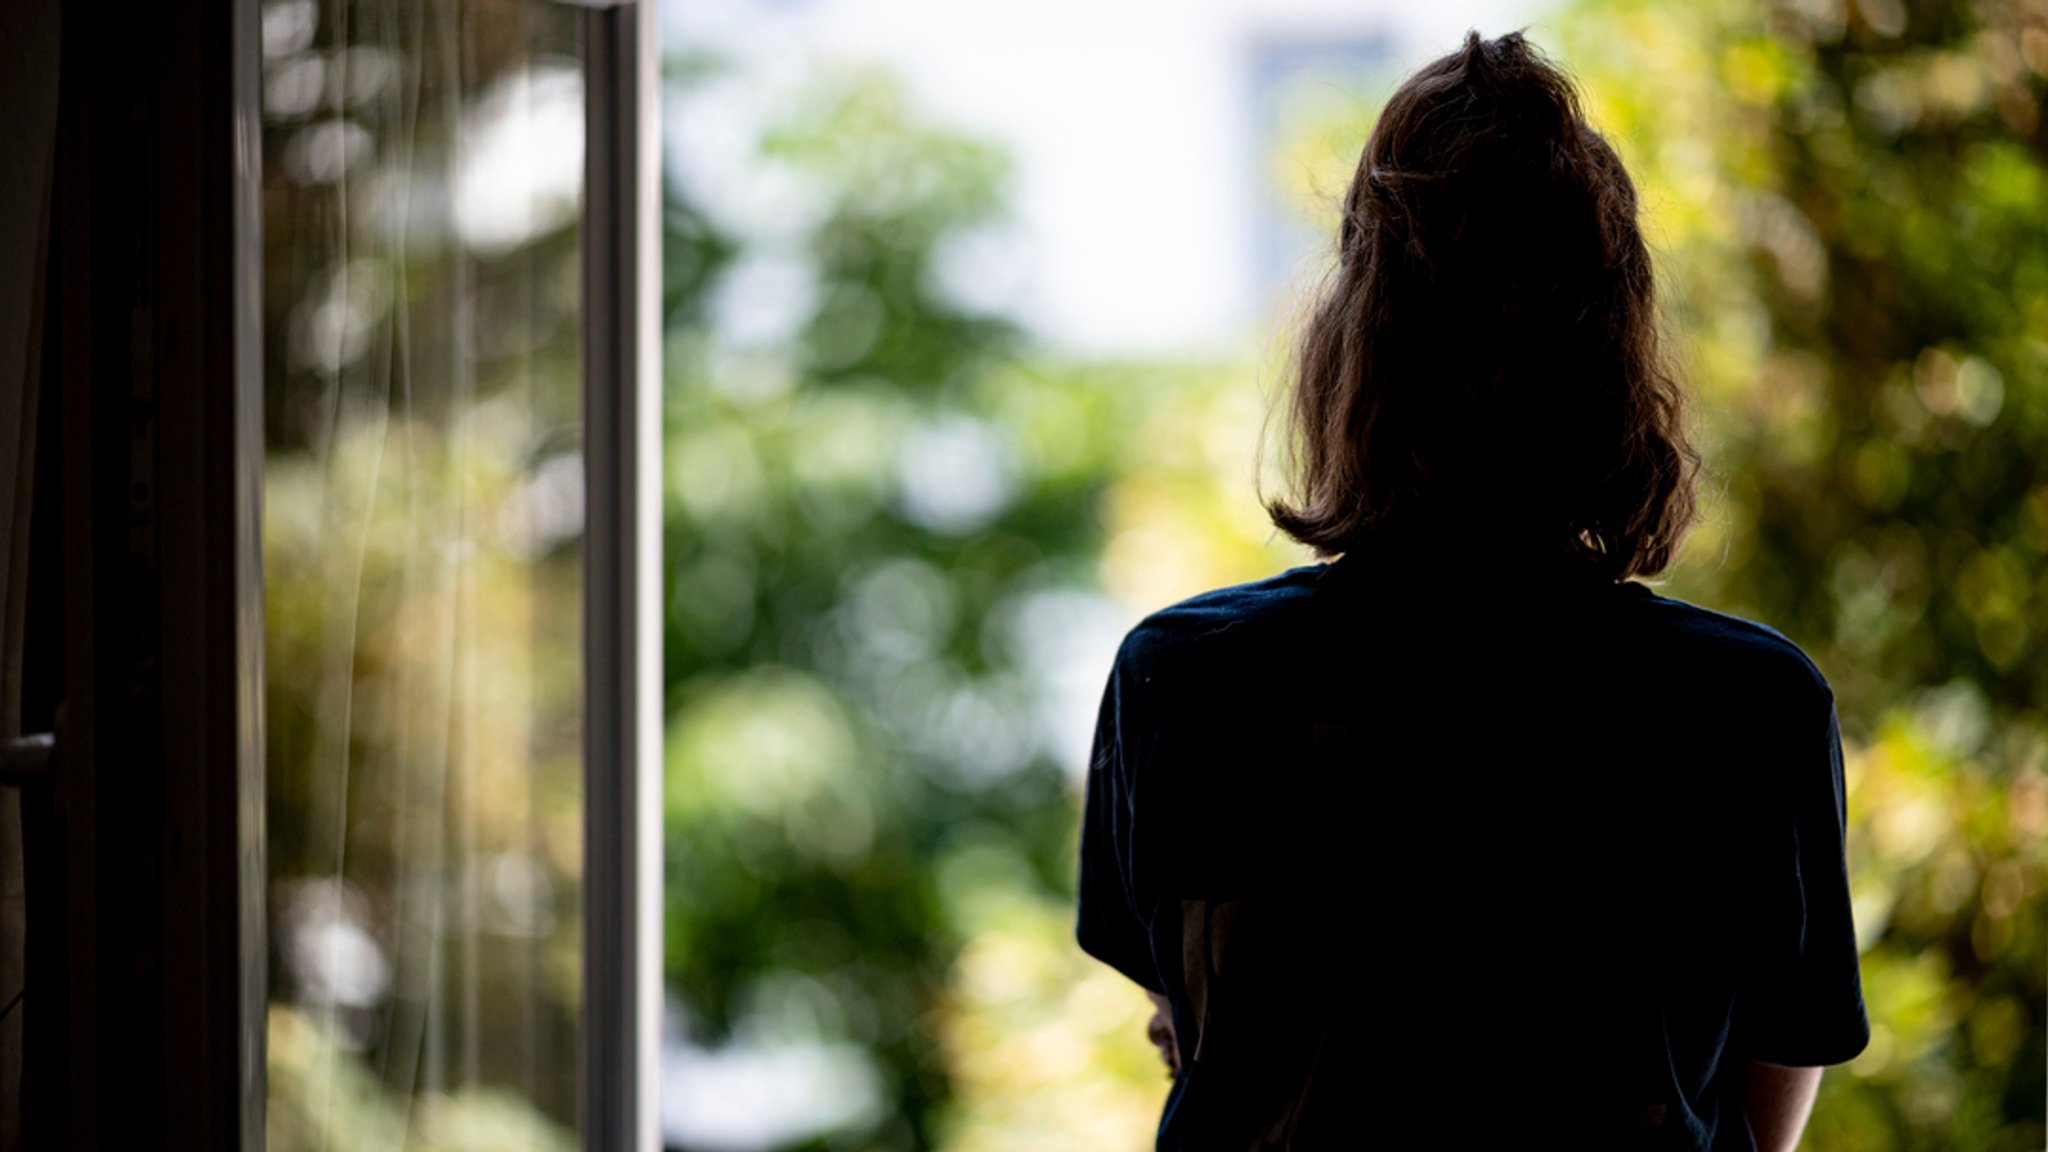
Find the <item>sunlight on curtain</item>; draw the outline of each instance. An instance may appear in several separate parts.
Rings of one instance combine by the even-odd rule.
[[[266,439],[265,576],[268,600],[270,999],[270,1145],[274,1150],[378,1148],[566,1149],[574,1146],[579,951],[580,793],[580,538],[584,505],[579,450],[578,223],[583,105],[574,8],[522,0],[296,0],[264,7]]]

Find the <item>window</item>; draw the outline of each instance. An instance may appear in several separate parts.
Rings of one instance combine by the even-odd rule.
[[[268,1132],[274,1150],[428,1143],[549,1149],[575,1146],[581,1083],[594,1087],[581,1121],[590,1147],[632,1143],[639,1024],[654,963],[637,948],[641,887],[658,872],[634,867],[643,774],[626,771],[647,748],[632,696],[644,678],[634,622],[648,563],[634,503],[652,390],[639,387],[639,76],[640,8],[587,10],[551,3],[402,4],[291,0],[264,8],[265,490],[270,944]]]
[[[652,1059],[658,869],[648,696],[658,655],[637,626],[654,592],[652,364],[651,17],[647,4],[568,5],[534,0],[172,0],[96,36],[87,5],[31,0],[63,36],[43,287],[48,343],[28,397],[42,399],[34,456],[8,449],[8,475],[34,473],[26,633],[2,636],[27,667],[23,728],[55,736],[5,746],[5,782],[20,788],[27,899],[24,1076],[3,1085],[26,1147],[651,1148]]]

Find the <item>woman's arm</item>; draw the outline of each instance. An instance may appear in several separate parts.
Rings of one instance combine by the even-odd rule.
[[[1791,1152],[1796,1148],[1815,1101],[1823,1070],[1819,1067],[1787,1067],[1751,1060],[1748,1065],[1744,1094],[1744,1107],[1758,1152]]]
[[[1178,1076],[1180,1068],[1177,1038],[1174,1028],[1171,1004],[1167,998],[1159,993],[1147,990],[1147,994],[1155,1010],[1147,1025],[1147,1038],[1159,1049],[1161,1056],[1171,1075]]]

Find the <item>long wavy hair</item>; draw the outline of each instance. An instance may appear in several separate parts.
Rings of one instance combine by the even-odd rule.
[[[1393,94],[1369,136],[1343,204],[1336,263],[1299,338],[1286,405],[1288,494],[1265,502],[1275,525],[1322,556],[1341,555],[1375,535],[1442,543],[1462,555],[1562,558],[1613,581],[1665,569],[1694,517],[1694,483],[1699,461],[1685,434],[1681,386],[1660,352],[1651,260],[1637,222],[1637,191],[1613,149],[1585,120],[1571,79],[1516,33],[1487,41],[1473,31],[1460,49],[1419,69]]]

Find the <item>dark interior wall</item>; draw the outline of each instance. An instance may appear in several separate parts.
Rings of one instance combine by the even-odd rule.
[[[42,309],[25,331],[46,333],[36,371],[0,342],[0,369],[37,386],[0,394],[0,449],[36,430],[37,452],[0,460],[16,487],[0,487],[11,593],[2,723],[54,732],[51,754],[5,761],[21,786],[16,840],[0,829],[0,907],[18,914],[0,933],[0,984],[16,965],[29,992],[8,1022],[19,1060],[0,1047],[0,1148],[210,1148],[261,1146],[261,921],[248,876],[261,877],[260,797],[260,584],[255,547],[259,414],[255,354],[256,3],[185,0],[122,8],[33,0],[0,12],[0,124],[9,134],[0,190],[0,291],[15,292],[23,232],[48,256],[29,282]],[[49,211],[20,206],[14,192],[39,180],[18,161],[33,150],[16,142],[39,82],[54,132],[40,181]],[[10,842],[19,899],[7,904]],[[40,37],[15,35],[14,24],[35,19]]]

